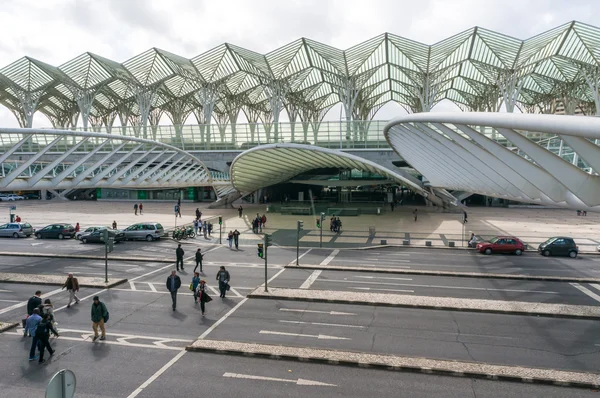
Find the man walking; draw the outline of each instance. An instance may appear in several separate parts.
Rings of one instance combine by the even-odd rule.
[[[41,290],[40,292],[39,290],[35,292],[35,295],[30,298],[27,303],[27,316],[29,317],[33,314],[33,310],[38,307],[42,304],[41,295]],[[23,321],[24,333],[24,337],[28,337],[27,336],[29,329],[25,326],[27,318]]]
[[[141,202],[139,205],[139,214],[142,215],[143,215],[143,205]]]
[[[91,315],[92,325],[94,333],[93,341],[95,342],[98,338],[98,328],[100,328],[101,332],[100,340],[105,340],[106,336],[105,327],[105,323],[108,317],[108,312],[106,307],[104,303],[99,301],[99,296],[93,296],[93,303],[91,307]]]
[[[50,333],[51,331],[56,337],[60,337],[58,333],[54,327],[50,315],[45,313],[41,320],[38,324],[36,330],[36,336],[39,341],[39,349],[40,353],[39,358],[39,363],[41,364],[47,361],[43,359],[45,350],[48,350],[50,356],[54,355],[54,351],[50,345],[49,341]]]
[[[183,260],[184,256],[184,252],[185,253],[181,246],[181,244],[178,244],[178,248],[176,250],[176,265],[177,271],[179,271],[179,267],[181,263],[181,270],[184,270]]]
[[[28,331],[32,339],[29,357],[29,361],[32,361],[36,359],[35,351],[39,341],[37,335],[36,337],[36,332],[38,324],[40,323],[42,319],[40,315],[40,310],[36,307],[32,312],[32,313],[27,319],[25,328],[26,330],[24,336],[26,336]]]
[[[220,269],[217,274],[216,279],[218,281],[219,285],[220,296],[221,298],[225,298],[226,293],[227,289],[230,279],[230,275],[228,271],[226,270],[224,266],[221,266]]]
[[[200,271],[202,274],[203,270],[202,263],[203,259],[203,255],[200,248],[198,248],[196,253],[195,254],[196,265],[193,271],[194,272],[196,272],[196,270],[198,267],[198,266],[200,267]]]
[[[69,273],[67,279],[63,285],[61,290],[66,288],[69,293],[69,301],[67,307],[68,308],[70,308],[72,301],[75,300],[75,304],[78,304],[80,300],[76,295],[76,292],[80,291],[79,290],[79,286],[77,278],[73,277],[73,273]]]
[[[196,219],[200,220],[201,218],[202,213],[200,211],[198,207],[195,211],[196,217]]]
[[[166,285],[167,290],[169,290],[171,294],[172,302],[172,308],[174,312],[176,309],[177,296],[177,292],[181,285],[181,281],[179,276],[176,273],[176,271],[172,271],[170,276],[167,278]]]
[[[136,202],[133,207],[134,211],[134,214],[137,215],[138,209],[138,205]]]
[[[240,205],[238,209],[239,217],[240,218],[241,218],[243,213],[243,209],[241,205]]]
[[[418,209],[415,209],[413,212],[414,217],[414,221],[417,222],[418,214]]]
[[[240,232],[239,232],[236,228],[233,233],[233,238],[236,250],[238,249],[239,239]]]

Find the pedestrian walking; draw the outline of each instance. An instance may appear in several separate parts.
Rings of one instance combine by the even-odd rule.
[[[196,219],[200,220],[201,218],[202,213],[201,212],[198,207],[195,211],[196,217]]]
[[[194,231],[197,236],[198,233],[198,220],[196,219],[193,220],[193,225]]]
[[[193,271],[196,272],[196,270],[198,267],[198,266],[200,267],[200,271],[202,274],[203,270],[202,263],[203,259],[203,255],[200,248],[198,248],[196,253],[195,254],[196,265]]]
[[[112,229],[116,230],[117,228],[117,223],[115,219],[112,224]]]
[[[180,208],[181,204],[181,198],[178,198],[177,204]]]
[[[229,231],[227,238],[228,244],[230,249],[232,248],[233,238],[233,231]]]
[[[50,318],[54,327],[57,328],[58,323],[56,322],[54,314],[54,307],[50,299],[48,298],[44,300],[44,304],[41,308],[40,314],[43,318],[44,315],[48,315]]]
[[[19,215],[16,215],[15,219],[15,223],[16,221],[17,223],[22,221]]]
[[[105,304],[99,300],[99,296],[93,296],[93,302],[91,308],[91,313],[92,327],[94,332],[94,336],[92,340],[95,342],[98,338],[98,328],[100,329],[101,333],[99,340],[105,340],[106,337],[105,324],[108,321],[109,313]]]
[[[66,288],[69,293],[69,301],[67,307],[69,309],[74,299],[76,304],[78,304],[80,300],[76,294],[80,290],[78,279],[74,277],[72,273],[69,273],[67,279],[63,285],[61,290]]]
[[[392,213],[394,210],[395,205],[394,201],[392,201],[390,202],[390,206]]]
[[[241,205],[240,205],[238,209],[239,218],[241,218],[243,213],[243,209]]]
[[[210,238],[213,228],[213,224],[210,222],[208,222],[208,235]]]
[[[413,214],[415,223],[416,221],[417,223],[418,213],[418,209],[414,209]]]
[[[133,206],[135,216],[136,215],[138,214],[138,205],[136,202]]]
[[[225,299],[226,293],[229,289],[230,274],[229,273],[225,268],[224,266],[221,266],[220,269],[217,274],[216,279],[218,281],[219,285],[220,297]]]
[[[177,298],[177,292],[181,285],[181,281],[179,276],[177,275],[175,270],[171,271],[171,275],[167,278],[166,285],[167,290],[171,293],[172,303],[172,308],[174,312],[176,310]]]
[[[180,264],[181,266],[181,270],[184,270],[183,258],[185,253],[181,246],[181,244],[178,244],[178,246],[176,250],[176,267],[178,272],[179,270]]]
[[[44,314],[41,321],[38,324],[36,330],[36,336],[39,342],[39,364],[46,362],[44,359],[44,354],[46,350],[48,351],[50,356],[54,355],[54,351],[50,345],[49,339],[51,331],[56,337],[60,337],[53,325],[49,315],[48,314]]]
[[[177,214],[180,218],[182,217],[181,212],[181,206],[178,202],[177,209]]]
[[[238,249],[239,241],[239,237],[240,233],[236,228],[233,233],[233,238],[236,250]]]
[[[141,202],[139,205],[139,214],[142,215],[143,213],[143,205]]]
[[[76,223],[75,230],[76,233],[80,231],[80,227],[79,223]]]
[[[42,318],[40,315],[40,312],[38,308],[35,308],[32,313],[27,319],[25,327],[26,331],[24,337],[28,334],[32,337],[32,341],[29,356],[29,361],[32,361],[38,358],[35,354],[36,347],[38,347],[38,339],[36,336],[37,325],[41,322]]]
[[[267,219],[266,215],[263,214],[261,218],[261,231],[262,233],[262,228],[266,228],[266,225]]]
[[[197,288],[196,293],[201,306],[202,317],[206,316],[205,315],[205,304],[208,302],[212,301],[212,298],[207,294],[206,289],[206,281],[204,280],[200,280],[200,281]]]
[[[197,288],[200,282],[200,276],[198,272],[194,272],[194,275],[190,284],[189,289],[193,292],[194,302],[195,303],[197,303],[198,296],[197,293]]]
[[[42,303],[41,297],[41,291],[37,290],[39,291],[36,291],[34,296],[33,296],[28,300],[27,307],[27,316],[22,320],[22,324],[24,329],[24,337],[27,337],[28,333],[28,328],[25,326],[28,319],[33,313],[34,309],[39,308],[39,307]]]

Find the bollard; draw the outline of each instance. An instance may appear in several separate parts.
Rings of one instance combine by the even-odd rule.
[[[427,246],[432,246],[432,242],[430,241],[426,241],[425,244]]]

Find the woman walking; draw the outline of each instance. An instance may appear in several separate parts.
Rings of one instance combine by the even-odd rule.
[[[56,329],[58,324],[55,319],[54,314],[54,307],[49,298],[48,298],[44,300],[44,302],[43,306],[41,310],[41,314],[42,316],[47,315],[54,328]]]
[[[194,299],[194,303],[198,303],[198,291],[197,289],[200,282],[200,276],[198,272],[194,272],[194,275],[192,279],[190,288],[193,292]]]
[[[227,238],[230,250],[232,248],[233,238],[233,231],[230,231]]]
[[[206,316],[205,315],[205,303],[212,301],[212,299],[206,292],[206,281],[204,280],[200,280],[196,290],[196,294],[199,298],[200,304],[201,305],[202,317]]]

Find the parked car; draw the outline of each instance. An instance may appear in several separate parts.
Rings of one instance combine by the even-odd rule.
[[[84,230],[79,230],[81,231],[77,232],[75,236],[77,240],[80,240],[83,235],[85,234],[89,234],[95,231],[100,230],[106,229],[109,227],[105,226],[91,226],[89,227],[88,227]]]
[[[125,235],[122,231],[105,228],[103,229],[98,229],[89,233],[86,233],[80,237],[83,244],[92,243],[104,243],[104,231],[107,230],[108,232],[109,238],[113,238],[115,243],[117,243],[125,240]]]
[[[164,233],[164,227],[159,223],[146,222],[134,224],[130,226],[123,230],[126,240],[144,240],[151,241],[160,239]]]
[[[50,238],[58,238],[56,239],[72,238],[75,234],[75,230],[72,224],[52,224],[34,232],[37,239]]]
[[[506,236],[499,236],[487,241],[481,242],[477,244],[477,248],[478,252],[483,253],[487,255],[494,253],[513,253],[517,255],[521,255],[526,248],[525,244],[516,237]]]
[[[32,226],[28,223],[24,222],[17,222],[13,223],[9,223],[0,225],[0,236],[5,237],[11,237],[15,238],[24,237],[28,237],[33,234],[33,230]]]
[[[538,250],[539,253],[545,256],[568,256],[572,258],[576,258],[578,254],[578,247],[575,243],[573,239],[568,237],[552,237],[547,240],[539,245]]]
[[[9,194],[0,194],[0,200],[5,201],[9,201],[24,200],[24,197],[13,193]]]
[[[40,196],[38,194],[32,193],[26,193],[22,195],[26,200],[33,199],[40,199]]]

